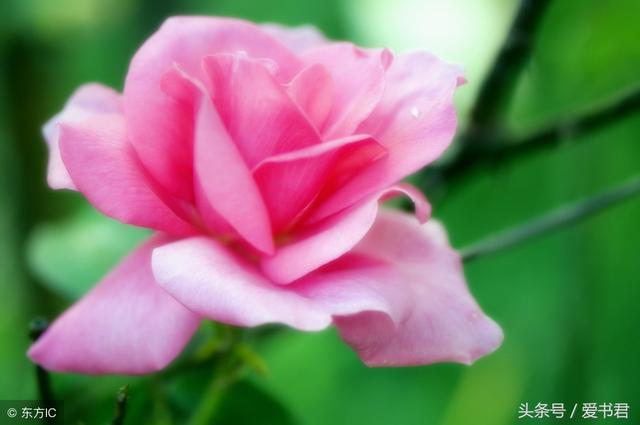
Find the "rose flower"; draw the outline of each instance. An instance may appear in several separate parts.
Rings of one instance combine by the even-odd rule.
[[[79,191],[102,213],[122,222],[157,232],[111,271],[94,289],[57,319],[29,350],[29,357],[47,369],[72,372],[142,374],[163,368],[178,355],[204,318],[245,328],[278,322],[303,331],[318,331],[332,324],[366,364],[373,366],[415,365],[443,361],[470,362],[496,349],[503,337],[500,328],[482,312],[467,289],[459,256],[449,245],[442,226],[430,219],[430,206],[420,191],[399,181],[439,157],[453,139],[457,121],[451,97],[462,80],[461,70],[422,50],[394,56],[388,49],[362,49],[348,43],[332,43],[310,28],[288,29],[223,18],[178,17],[169,19],[143,45],[132,59],[122,94],[96,83],[79,87],[65,106],[43,129],[50,153],[48,176],[49,186]],[[408,196],[415,204],[415,214],[380,209],[379,203],[394,195]]]

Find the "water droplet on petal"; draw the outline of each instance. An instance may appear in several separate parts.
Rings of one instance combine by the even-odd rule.
[[[420,115],[420,110],[416,107],[414,106],[411,110],[410,112],[411,114],[414,118],[418,118]]]

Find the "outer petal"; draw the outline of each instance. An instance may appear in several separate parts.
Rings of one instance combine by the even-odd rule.
[[[382,97],[385,87],[385,73],[392,61],[392,54],[387,49],[371,50],[361,49],[349,43],[333,43],[304,52],[303,58],[306,64],[321,64],[329,71],[334,83],[334,92],[332,108],[322,130],[323,138],[330,139],[352,135],[360,123],[367,118],[374,109]]]
[[[275,231],[279,231],[291,224],[316,197],[322,188],[337,178],[332,173],[337,172],[348,164],[354,165],[348,170],[351,174],[384,156],[385,150],[378,142],[367,136],[353,136],[311,146],[307,148],[270,157],[264,160],[254,168],[253,175],[264,196]]]
[[[61,124],[60,129],[60,146],[62,158],[75,185],[96,208],[105,214],[125,223],[154,229],[177,235],[189,234],[194,232],[193,226],[176,214],[178,208],[168,196],[162,196],[161,188],[154,187],[153,181],[147,177],[126,137],[126,130],[123,116],[118,114],[103,114],[92,116],[75,124]]]
[[[368,261],[349,259],[325,274],[313,275],[299,290],[335,314],[335,323],[346,342],[356,350],[365,363],[371,366],[392,366],[415,365],[446,361],[469,363],[495,350],[502,342],[502,333],[499,327],[481,311],[467,289],[459,256],[450,248],[440,225],[432,221],[421,227],[404,213],[381,213],[372,229],[353,252],[369,257]],[[376,264],[372,258],[382,261]]]
[[[66,189],[77,190],[72,181],[61,158],[59,144],[59,124],[63,123],[67,124],[77,122],[95,114],[116,113],[121,110],[120,95],[113,90],[100,84],[93,83],[81,86],[72,95],[61,112],[50,119],[44,126],[42,130],[49,149],[49,157],[47,178],[49,186],[54,189]]]
[[[157,32],[146,41],[133,58],[127,75],[124,92],[124,106],[132,142],[145,165],[154,177],[175,196],[188,200],[193,198],[192,183],[189,178],[192,174],[192,117],[187,109],[174,98],[164,94],[160,87],[161,76],[175,63],[197,79],[202,80],[201,59],[206,56],[219,53],[245,51],[250,57],[269,58],[279,65],[279,77],[282,82],[289,81],[302,65],[294,54],[272,37],[261,31],[259,27],[247,22],[231,19],[200,17],[175,17],[167,20]]]
[[[263,257],[261,263],[263,272],[276,283],[288,284],[350,251],[367,233],[373,224],[378,213],[378,204],[380,200],[388,199],[390,195],[403,194],[411,198],[416,207],[416,215],[421,222],[426,221],[430,214],[430,207],[422,193],[408,185],[398,185],[382,192],[356,205],[306,229],[291,242],[277,249],[274,255],[270,257]]]
[[[263,31],[280,41],[284,45],[296,53],[300,54],[309,49],[326,44],[327,40],[322,33],[312,26],[306,25],[295,27],[287,27],[273,23],[267,23],[260,26]]]
[[[242,326],[255,326],[267,323],[283,323],[298,329],[310,331],[323,329],[331,323],[331,316],[319,309],[309,300],[285,288],[271,283],[261,275],[254,265],[249,263],[235,254],[227,247],[210,238],[196,237],[176,242],[154,250],[152,265],[155,276],[160,285],[191,310],[217,321]]]
[[[446,63],[426,52],[414,52],[398,56],[387,73],[387,89],[381,101],[366,121],[360,126],[360,130],[377,138],[390,149],[395,150],[406,155],[401,176],[409,174],[439,157],[451,141],[456,129],[456,118],[453,102],[454,91],[463,81],[461,66]]]
[[[252,59],[243,54],[220,54],[205,58],[203,65],[209,81],[215,105],[230,135],[251,168],[265,158],[277,154],[291,151],[320,143],[320,137],[302,112],[287,94],[285,88],[280,85],[272,73],[278,64],[262,60]]]
[[[135,251],[109,274],[88,294],[58,318],[30,349],[28,355],[35,362],[50,370],[96,374],[108,373],[137,374],[149,373],[163,368],[178,355],[197,328],[200,321],[199,317],[182,306],[155,283],[151,271],[151,253],[154,248],[168,242],[166,238],[154,237]]]
[[[455,89],[462,81],[462,72],[460,67],[446,63],[426,52],[416,52],[397,56],[387,73],[387,85],[383,97],[366,121],[358,127],[357,132],[371,135],[383,144],[389,151],[387,158],[364,171],[333,194],[316,212],[316,218],[325,217],[348,206],[374,192],[397,182],[438,158],[451,142],[456,128],[456,116],[453,104],[453,96]]]

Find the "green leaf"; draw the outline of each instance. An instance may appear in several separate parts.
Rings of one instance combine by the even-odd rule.
[[[43,224],[36,228],[31,237],[27,246],[27,256],[29,264],[42,283],[57,293],[69,299],[77,299],[85,293],[122,258],[135,247],[150,233],[146,230],[126,225],[113,221],[88,206],[59,222]]]
[[[268,392],[252,383],[248,381],[242,381],[231,387],[224,395],[215,419],[215,424],[254,425],[262,424],[279,425],[292,425],[297,423],[286,407],[282,404]]]
[[[401,424],[405,425],[436,424],[441,420],[443,409],[453,393],[458,377],[465,367],[458,365],[437,365],[421,368],[367,368],[349,347],[342,342],[334,330],[315,333],[304,333],[284,329],[276,334],[271,335],[258,346],[258,352],[265,360],[269,367],[269,378],[256,378],[252,380],[278,399],[284,400],[294,416],[296,423],[308,425],[339,424]],[[252,424],[265,423],[257,419]]]

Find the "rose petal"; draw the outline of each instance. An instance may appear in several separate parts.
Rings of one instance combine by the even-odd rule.
[[[320,130],[323,126],[331,110],[333,98],[333,81],[327,70],[321,64],[314,64],[305,68],[288,83],[286,89],[288,94],[297,105],[305,114],[310,123],[312,123],[315,129]]]
[[[75,124],[60,124],[60,146],[62,158],[75,185],[96,208],[106,215],[128,224],[160,230],[175,235],[193,234],[194,230],[193,226],[178,215],[183,213],[169,196],[162,193],[161,188],[154,187],[154,182],[148,179],[126,137],[126,131],[123,116],[118,114],[104,114],[92,116]]]
[[[360,123],[368,117],[382,97],[385,86],[385,73],[392,61],[392,54],[387,49],[362,49],[348,43],[332,43],[305,52],[302,57],[307,65],[316,64],[323,65],[329,72],[333,80],[334,94],[332,107],[321,133],[324,139],[332,139],[352,135]]]
[[[250,167],[254,166],[262,160],[270,156],[299,149],[320,143],[320,137],[302,112],[287,94],[285,88],[280,85],[263,61],[252,59],[243,54],[222,54],[206,57],[203,62],[203,66],[207,75],[216,108],[230,135]]]
[[[367,136],[354,136],[314,145],[295,151],[269,157],[256,166],[252,173],[263,195],[269,211],[274,230],[279,231],[291,224],[315,198],[323,187],[335,180],[333,173],[337,173],[348,164],[358,165],[348,170],[352,174],[356,172],[358,168],[365,167],[385,154],[385,150],[373,139]]]
[[[367,195],[397,182],[439,157],[452,141],[456,127],[456,116],[453,104],[453,93],[461,81],[462,72],[460,67],[446,63],[424,51],[397,56],[387,73],[387,87],[381,100],[369,117],[358,127],[357,132],[371,135],[389,150],[389,156],[365,170],[334,193],[316,212],[316,220],[326,217],[362,199]]]
[[[419,191],[408,185],[399,185],[383,191],[368,199],[350,208],[307,228],[293,241],[277,249],[273,256],[262,258],[261,264],[263,272],[273,281],[280,284],[288,284],[350,251],[365,235],[374,223],[378,210],[378,204],[380,200],[388,199],[389,195],[403,194],[409,197],[415,204],[417,217],[423,222],[427,220],[430,213],[430,207],[427,201]]]
[[[204,81],[200,63],[203,57],[223,52],[243,52],[252,57],[271,59],[279,65],[278,78],[283,82],[289,81],[301,68],[300,62],[294,54],[272,37],[266,34],[257,26],[244,21],[222,18],[196,17],[174,17],[167,20],[156,33],[151,36],[137,52],[132,60],[126,80],[123,98],[131,140],[141,159],[152,175],[173,195],[188,201],[193,201],[192,168],[192,129],[193,117],[185,107],[173,97],[165,95],[161,89],[160,82],[162,75],[176,63],[194,78]]]
[[[297,287],[300,293],[312,299],[335,315],[334,321],[343,339],[356,350],[364,362],[371,366],[394,366],[419,365],[445,361],[451,361],[469,364],[496,349],[502,341],[502,330],[485,315],[470,294],[466,286],[459,256],[449,247],[440,225],[431,220],[422,227],[410,217],[399,212],[380,213],[371,230],[352,252],[366,258],[350,257],[339,260],[328,272],[313,274]]]
[[[293,27],[288,27],[273,23],[260,24],[261,29],[266,33],[275,38],[294,52],[300,54],[309,49],[320,46],[327,43],[327,40],[322,33],[318,31],[315,27],[308,25]]]
[[[195,154],[195,201],[202,220],[209,230],[219,236],[233,239],[239,236],[258,249],[270,253],[274,250],[268,213],[258,188],[245,162],[229,135],[212,103],[208,90],[203,83],[189,75],[176,64],[162,76],[162,86],[164,91],[187,105],[195,111],[194,150]]]
[[[404,176],[420,168],[440,156],[450,143],[456,128],[456,117],[453,102],[453,95],[456,88],[462,81],[462,70],[460,66],[447,63],[428,53],[419,51],[398,56],[387,73],[387,89],[382,99],[368,119],[360,125],[359,130],[366,134],[370,134],[377,138],[391,150],[398,151],[397,155],[404,154],[404,168],[399,175]]]
[[[328,314],[314,306],[312,302],[285,288],[271,283],[260,274],[256,267],[233,253],[225,246],[212,239],[204,237],[192,237],[159,248],[154,251],[152,260],[154,275],[161,286],[191,310],[216,321],[242,326],[254,326],[270,323],[283,323],[295,328],[308,331],[324,329],[332,321]]]
[[[51,118],[43,127],[42,131],[49,150],[49,156],[47,178],[49,186],[54,189],[66,189],[77,190],[71,179],[61,158],[59,144],[59,123],[72,123],[80,121],[94,114],[111,113],[116,113],[121,111],[120,95],[113,90],[100,84],[92,83],[79,87],[71,96],[60,113]]]
[[[203,96],[197,120],[195,155],[197,177],[210,206],[233,226],[242,237],[258,249],[268,253],[273,252],[273,241],[268,213],[258,188],[248,168],[234,143],[230,138],[208,96]]]
[[[58,318],[30,349],[28,355],[33,361],[47,369],[58,371],[97,374],[109,373],[130,374],[142,374],[162,369],[178,355],[198,327],[200,320],[198,316],[186,309],[156,284],[151,273],[151,253],[154,248],[168,242],[167,238],[154,237],[131,254],[99,283],[93,290]]]

